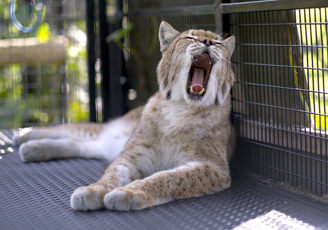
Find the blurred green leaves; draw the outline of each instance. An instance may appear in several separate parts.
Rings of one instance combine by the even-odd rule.
[[[310,112],[315,113],[314,117],[314,121],[317,129],[328,130],[328,89],[328,36],[327,24],[328,22],[328,8],[313,8],[311,9],[304,9],[295,11],[298,24],[299,35],[302,45],[306,45],[303,48],[303,65],[308,68],[304,70],[306,74],[310,91],[315,91],[316,93],[311,92],[309,93],[311,104]]]
[[[38,28],[36,32],[36,36],[37,36],[39,42],[41,43],[45,43],[49,41],[51,33],[50,31],[50,27],[48,23],[42,23]]]
[[[123,50],[123,49],[127,49],[126,43],[124,42],[123,38],[129,34],[133,28],[133,24],[131,23],[130,23],[124,28],[122,28],[113,32],[105,38],[107,43],[114,42],[119,48]]]

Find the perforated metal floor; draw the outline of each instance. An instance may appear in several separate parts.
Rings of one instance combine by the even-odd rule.
[[[12,152],[4,135],[11,136],[11,132],[1,132],[0,141],[2,151],[0,163],[0,229],[12,230],[31,229],[95,229],[212,229],[230,229],[246,221],[266,213],[274,209],[281,212],[315,226],[319,229],[328,229],[328,204],[302,194],[293,193],[276,183],[267,181],[259,177],[232,172],[233,179],[231,188],[223,192],[196,198],[183,199],[141,211],[123,212],[116,212],[105,210],[89,212],[77,212],[72,210],[69,205],[70,195],[76,187],[90,184],[100,177],[107,166],[107,162],[94,160],[75,159],[67,160],[60,160],[37,163],[24,163],[20,160],[16,149]]]

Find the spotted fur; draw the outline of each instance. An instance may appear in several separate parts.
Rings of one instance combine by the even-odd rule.
[[[159,30],[162,58],[158,65],[157,72],[159,91],[150,98],[146,106],[132,111],[126,115],[105,125],[90,124],[83,126],[78,125],[62,126],[50,129],[33,129],[23,134],[16,135],[13,139],[13,144],[20,145],[21,158],[25,161],[49,160],[54,158],[73,157],[87,157],[106,158],[112,162],[99,181],[88,186],[77,188],[71,196],[71,207],[76,210],[93,210],[104,208],[123,211],[144,209],[176,199],[202,195],[222,191],[230,186],[229,162],[234,146],[234,133],[229,120],[229,114],[231,108],[229,94],[234,78],[229,59],[234,49],[235,38],[231,37],[225,40],[216,34],[208,31],[198,30],[191,30],[180,33],[173,28],[166,22],[162,22]],[[198,97],[190,97],[187,88],[191,63],[204,52],[208,54],[213,64],[205,93]]]

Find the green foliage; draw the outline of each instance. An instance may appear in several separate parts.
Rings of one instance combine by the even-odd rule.
[[[0,3],[0,18],[5,19],[9,19],[9,6],[8,8],[9,2],[12,0],[1,0]]]
[[[129,34],[133,28],[133,24],[131,23],[130,23],[124,28],[122,28],[113,32],[109,35],[106,38],[106,42],[108,43],[113,41],[120,49],[126,49],[125,43],[123,42],[123,38]]]
[[[86,47],[82,44],[80,44],[70,37],[70,41],[66,47],[67,51],[66,59],[64,63],[53,62],[19,63],[15,63],[4,66],[0,66],[0,128],[14,128],[28,126],[46,126],[53,122],[58,123],[64,120],[70,122],[84,122],[89,120],[88,98],[88,87],[87,65],[86,61],[87,55]],[[56,40],[56,36],[52,31],[48,23],[42,23],[37,31],[23,35],[24,37],[37,37],[40,43],[45,43]],[[79,30],[79,37],[85,35],[86,21],[76,21],[74,22],[68,22],[68,31],[74,24]],[[7,32],[0,35],[0,39],[22,38],[22,35],[17,29],[12,29],[18,33]],[[5,28],[12,28],[12,23],[7,21],[5,23],[0,20],[0,32],[2,28],[1,25]],[[63,91],[63,74],[65,74],[66,84],[65,89],[67,90]],[[6,11],[1,3],[0,5],[0,12]]]
[[[39,41],[39,42],[44,43],[48,42],[50,38],[51,34],[50,29],[50,25],[49,27],[48,23],[42,23],[38,28],[36,32],[36,35]]]
[[[14,122],[20,120],[20,116],[23,114],[23,110],[25,102],[20,99],[22,92],[22,87],[20,87],[22,82],[21,70],[21,66],[18,64],[14,64],[7,66],[0,71],[0,127],[3,127],[3,125],[9,124],[13,121]],[[17,85],[19,87],[13,87]]]
[[[70,104],[69,109],[68,107],[69,111],[68,113],[72,116],[70,116],[71,120],[75,121],[84,122],[88,121],[89,117],[89,112],[87,107],[83,106],[81,106],[81,101],[77,99],[74,99]]]
[[[296,10],[296,17],[300,25],[298,25],[299,34],[302,44],[308,46],[303,49],[303,66],[311,68],[305,70],[307,77],[309,88],[309,90],[328,93],[328,70],[328,51],[327,47],[328,43],[328,33],[326,24],[328,21],[328,8],[318,8],[314,9]],[[321,115],[314,115],[314,121],[317,129],[327,130],[326,124],[328,124],[328,118],[322,115],[328,115],[328,97],[322,93],[310,93],[311,107],[310,111],[317,114],[323,114]]]
[[[22,77],[20,73],[21,68],[19,64],[12,64],[3,69],[0,73],[0,98],[8,97],[17,98],[21,95],[22,89],[19,87],[15,87],[13,90],[13,85],[20,84],[22,81]]]

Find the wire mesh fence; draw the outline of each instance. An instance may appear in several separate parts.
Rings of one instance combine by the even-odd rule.
[[[86,67],[86,54],[85,1],[63,1],[59,0],[39,1],[12,1],[7,0],[0,3],[0,128],[4,129],[30,126],[55,124],[73,121],[82,121],[88,119],[88,101]],[[11,18],[9,7],[10,2],[14,3],[15,7],[14,14],[19,23],[26,27],[31,27],[37,22],[38,18],[42,18],[40,25],[34,32],[24,33],[15,27]]]
[[[328,162],[327,153],[327,110],[327,91],[327,35],[328,13],[327,8],[314,8],[310,9],[303,9],[239,13],[230,15],[231,28],[237,36],[237,45],[233,60],[237,70],[237,78],[233,92],[233,109],[238,125],[240,142],[243,146],[244,152],[239,155],[250,162],[253,170],[261,175],[281,181],[288,181],[294,186],[301,186],[318,195],[326,195],[328,186],[327,169]]]

